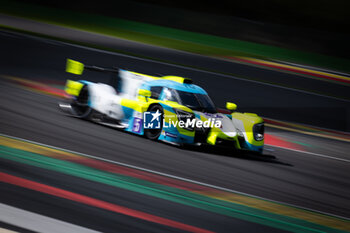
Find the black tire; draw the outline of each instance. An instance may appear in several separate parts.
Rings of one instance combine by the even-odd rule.
[[[163,108],[159,105],[158,104],[150,106],[148,110],[146,111],[156,112],[158,109],[161,114],[161,119],[160,121],[161,125],[160,129],[145,129],[144,132],[145,137],[152,140],[157,140],[159,137],[162,131],[163,123]]]
[[[77,117],[84,119],[90,119],[90,117],[93,111],[89,105],[88,106],[89,96],[88,87],[86,84],[82,89],[79,95],[76,100],[72,103],[72,106],[75,112]]]

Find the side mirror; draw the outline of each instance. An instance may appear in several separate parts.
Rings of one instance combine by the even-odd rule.
[[[233,103],[229,102],[226,102],[226,109],[231,110],[229,111],[233,111],[237,109],[237,105]]]
[[[145,97],[146,99],[152,96],[150,95],[152,94],[150,90],[140,89],[138,91],[138,95],[141,96]]]

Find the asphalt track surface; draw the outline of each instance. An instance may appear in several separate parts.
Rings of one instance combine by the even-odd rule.
[[[349,190],[350,184],[349,163],[342,161],[303,154],[299,152],[276,148],[271,152],[276,158],[257,158],[253,156],[244,157],[219,153],[212,151],[185,150],[162,143],[149,141],[143,138],[106,127],[66,116],[59,112],[56,98],[20,89],[1,80],[0,89],[0,133],[10,135],[141,167],[270,199],[345,217],[350,217]],[[235,95],[244,94],[245,90],[257,88],[261,84],[247,83],[197,71],[140,60],[130,57],[108,54],[55,42],[3,32],[0,37],[1,57],[0,69],[2,74],[17,76],[35,80],[61,83],[71,75],[64,73],[65,61],[67,57],[91,64],[110,66],[118,64],[124,68],[151,74],[175,74],[190,77],[206,89],[216,102],[233,99],[231,90],[234,89]],[[1,171],[83,194],[136,209],[174,219],[181,222],[219,232],[264,232],[273,232],[275,229],[241,220],[229,218],[199,209],[191,208],[150,197],[49,171],[3,160],[0,163]],[[99,231],[144,232],[171,232],[177,230],[166,227],[76,203],[6,184],[1,184],[1,202]],[[293,92],[275,89],[266,85],[258,96],[254,95],[246,98],[237,98],[237,104],[249,109],[266,104],[266,99],[270,98],[272,106],[278,92],[279,99],[288,98]],[[336,148],[333,156],[341,156],[348,159],[348,145],[319,140],[319,144],[328,143]],[[319,97],[310,96],[304,102],[320,101]],[[308,94],[298,93],[297,98],[303,99]],[[325,103],[331,104],[332,100],[326,98]],[[97,76],[87,75],[91,80]],[[317,140],[309,136],[309,140]]]
[[[0,14],[0,23],[4,25],[69,41],[76,41],[80,43],[148,57],[176,64],[183,64],[196,69],[173,66],[144,62],[140,60],[122,58],[98,57],[84,56],[84,53],[77,54],[76,50],[70,52],[49,50],[56,55],[50,58],[54,64],[63,64],[65,60],[59,57],[63,53],[87,62],[97,63],[98,65],[115,66],[164,75],[174,74],[192,78],[206,89],[219,106],[224,106],[226,101],[231,100],[237,103],[241,111],[255,111],[266,117],[297,122],[345,131],[350,131],[350,98],[349,85],[345,85],[338,82],[327,82],[323,80],[314,79],[290,73],[252,66],[186,52],[144,44],[94,33],[48,24]],[[41,47],[32,47],[31,52],[36,55],[31,64],[26,62],[27,65],[41,64],[44,57],[47,50]],[[28,44],[18,41],[16,51],[20,49],[28,50]],[[9,46],[5,43],[5,52],[14,53]],[[200,72],[196,68],[207,70]]]

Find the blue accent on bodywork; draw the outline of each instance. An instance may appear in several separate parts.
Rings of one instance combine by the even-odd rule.
[[[253,151],[261,153],[263,152],[263,146],[256,146],[251,144],[247,141],[245,140],[242,144],[241,142],[241,147],[247,150]]]
[[[195,118],[200,119],[201,119],[200,116],[201,115],[196,112],[194,110],[193,112],[195,116]]]
[[[172,136],[174,135],[172,132],[173,135],[171,136],[166,136],[165,133],[162,133],[159,138],[159,140],[161,140],[175,143],[182,144],[182,143],[187,144],[193,144],[194,142],[194,137],[192,137],[184,135],[178,133],[176,134],[177,136],[176,138]]]
[[[145,89],[150,90],[150,87],[155,86],[160,86],[175,89],[181,91],[189,92],[192,93],[203,94],[207,95],[207,93],[205,90],[198,86],[194,84],[184,84],[170,80],[163,80],[159,79],[161,80],[154,80],[146,82],[143,85],[142,83],[141,89]]]
[[[131,108],[121,105],[122,109],[124,113],[124,119],[127,119],[132,118],[134,110]]]
[[[88,81],[84,80],[80,80],[77,82],[80,82],[86,85],[92,84],[93,82]]]

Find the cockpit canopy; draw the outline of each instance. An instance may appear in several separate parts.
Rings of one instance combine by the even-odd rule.
[[[217,113],[216,108],[209,96],[205,93],[206,94],[200,93],[196,93],[179,90],[173,88],[158,86],[154,86],[150,87],[152,94],[151,98],[162,100],[164,100],[173,101],[192,109],[192,110],[210,113]]]

